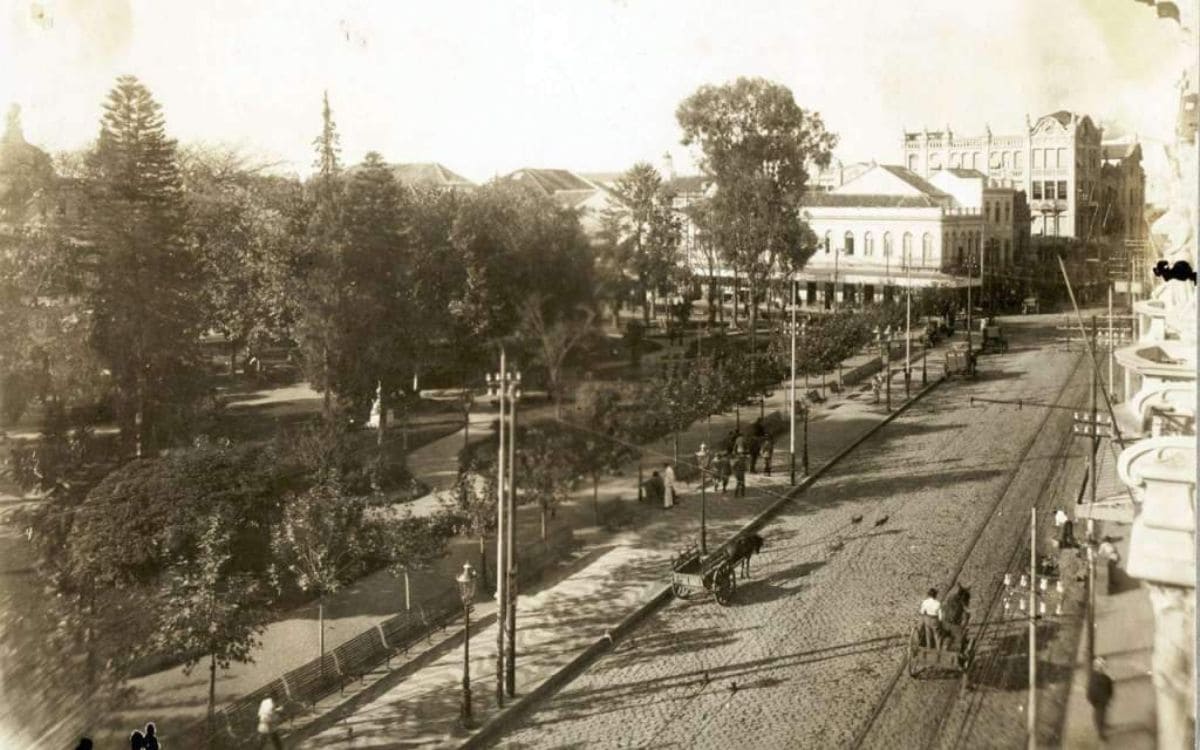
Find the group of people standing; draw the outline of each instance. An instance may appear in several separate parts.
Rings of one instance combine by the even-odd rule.
[[[710,475],[714,477],[714,489],[719,486],[723,495],[727,492],[730,479],[735,479],[734,497],[744,497],[746,493],[746,474],[757,472],[760,459],[763,463],[762,467],[764,476],[771,476],[774,447],[774,438],[760,419],[754,422],[749,436],[733,428],[723,442],[720,450],[709,455],[706,444],[701,444],[701,453],[708,456],[700,467],[702,482]],[[662,472],[654,471],[646,484],[652,502],[661,500],[665,509],[673,508],[678,499],[677,479],[674,467],[669,461],[663,464]]]

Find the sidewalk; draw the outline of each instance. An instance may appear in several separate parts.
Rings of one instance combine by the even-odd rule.
[[[1096,596],[1096,655],[1105,659],[1114,684],[1113,698],[1108,711],[1108,743],[1101,741],[1095,732],[1091,707],[1086,698],[1089,671],[1086,631],[1080,641],[1062,735],[1065,748],[1076,749],[1110,747],[1132,750],[1156,748],[1156,722],[1154,689],[1150,677],[1154,619],[1147,589],[1126,575],[1123,569],[1114,570],[1110,593],[1098,590]],[[1097,531],[1100,537],[1107,533],[1117,537],[1122,563],[1128,559],[1129,526],[1106,523]]]
[[[530,693],[661,589],[665,581],[664,571],[675,551],[694,541],[699,529],[699,491],[688,487],[679,505],[669,511],[641,507],[649,523],[609,535],[593,528],[579,534],[587,542],[572,565],[576,571],[538,594],[521,596],[518,605],[518,697]],[[409,675],[403,682],[382,692],[346,716],[334,716],[289,739],[303,747],[435,747],[465,740],[466,735],[458,724],[463,655],[457,650],[441,655],[436,662]],[[821,417],[810,422],[811,460],[814,469],[886,417],[883,406],[876,406],[869,394],[853,393],[823,407]],[[731,495],[707,492],[709,547],[719,544],[790,489],[780,459],[774,477],[750,474],[748,497],[734,500]],[[490,625],[470,637],[473,714],[477,724],[500,713],[494,696],[496,625]],[[608,479],[601,485],[601,497],[630,496],[629,478]],[[681,437],[681,457],[704,438],[705,425],[696,425]],[[713,417],[713,434],[733,424],[733,414]],[[571,504],[573,516],[592,513],[589,499]],[[648,449],[666,456],[671,448],[669,438]],[[768,402],[768,411],[787,402],[779,391]],[[903,399],[903,381],[893,392],[895,408]]]
[[[578,619],[581,632],[569,640],[575,645],[593,639],[663,579],[665,558],[696,539],[699,527],[698,487],[683,487],[684,501],[669,513],[637,501],[637,460],[599,484],[599,504],[604,514],[618,502],[630,517],[628,527],[613,535],[596,526],[590,483],[573,492],[570,501],[557,507],[555,523],[572,527],[584,548],[571,564],[599,563],[605,552],[622,548],[624,553],[604,559],[609,572],[597,577],[586,569],[564,579],[557,587],[519,602],[520,629],[549,628],[533,603],[546,601],[554,613],[584,608]],[[319,653],[316,603],[312,603],[267,626],[250,664],[235,664],[217,674],[217,702],[219,707],[310,661]],[[325,600],[325,645],[327,652],[404,608],[404,583],[383,570],[360,580]],[[884,405],[874,405],[872,394],[848,386],[845,392],[812,409],[809,425],[810,466],[816,468],[884,417]],[[134,711],[114,718],[122,725],[151,716],[161,725],[202,717],[206,709],[207,673],[200,667],[189,676],[178,667],[131,681],[142,693]],[[787,434],[776,442],[774,477],[748,476],[749,497],[738,500],[708,492],[709,540],[719,542],[788,490]],[[464,441],[461,430],[412,452],[414,473],[440,490],[402,506],[421,516],[438,510]],[[478,566],[478,540],[458,538],[431,570],[410,575],[412,602],[450,585],[465,559]],[[735,425],[736,417],[732,412],[696,424],[680,435],[680,461],[687,461],[702,441],[711,444]],[[518,509],[518,538],[533,539],[540,535],[539,509],[525,506]],[[643,464],[650,468],[673,456],[670,436],[643,448]],[[471,441],[487,437],[495,413],[488,408],[471,415]],[[786,410],[789,389],[782,383],[765,402],[765,411]],[[575,647],[559,650],[539,648],[550,669]],[[940,349],[930,350],[930,383],[941,375]],[[842,364],[847,373],[877,357],[864,353]],[[903,377],[893,377],[893,408],[903,401]],[[526,420],[554,412],[550,404],[522,412]],[[434,669],[429,678],[435,695],[447,675]],[[520,676],[519,685],[540,680],[537,664],[529,664],[536,671]],[[919,358],[914,358],[913,394],[921,389]],[[332,696],[317,711],[330,711],[347,698]],[[472,636],[472,648],[482,655],[489,652],[484,634],[478,646]],[[742,420],[757,419],[759,408],[742,409]],[[490,568],[496,554],[490,542],[486,552]],[[425,686],[425,669],[410,678]],[[800,424],[797,425],[797,452],[801,451]],[[804,395],[804,385],[798,381],[797,397]],[[809,388],[819,387],[819,378],[813,377]],[[827,374],[826,383],[836,380],[835,372]],[[103,743],[107,735],[97,732],[97,739]],[[495,631],[490,642],[494,654]]]

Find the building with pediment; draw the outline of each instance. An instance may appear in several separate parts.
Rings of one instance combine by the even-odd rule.
[[[905,131],[903,138],[903,165],[926,179],[939,170],[958,169],[976,170],[997,184],[1026,192],[1031,213],[1031,233],[1035,236],[1084,239],[1099,234],[1096,225],[1101,190],[1102,132],[1088,116],[1061,110],[1030,121],[1027,116],[1025,133],[995,136],[988,127],[982,135],[955,134],[948,125],[943,131]]]

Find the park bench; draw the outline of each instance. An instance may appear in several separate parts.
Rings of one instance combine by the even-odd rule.
[[[377,626],[381,638],[386,646],[385,661],[390,668],[390,659],[394,654],[402,652],[406,655],[413,644],[420,640],[424,634],[424,630],[418,621],[408,612],[404,612],[387,619]]]
[[[321,698],[332,692],[335,687],[339,687],[339,674],[335,657],[332,653],[328,653],[322,658],[314,659],[306,664],[285,674],[282,679],[288,694],[288,701],[283,710],[289,716],[301,713],[315,705]]]
[[[387,660],[388,654],[380,632],[375,628],[363,632],[334,649],[333,653],[341,678],[340,689],[344,691],[346,680],[357,679],[361,682],[377,665]]]

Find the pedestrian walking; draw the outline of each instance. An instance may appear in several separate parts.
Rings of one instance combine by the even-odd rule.
[[[732,449],[735,454],[742,456],[748,455],[748,442],[745,435],[739,433],[734,434],[736,435]]]
[[[653,471],[651,476],[645,483],[647,498],[652,504],[662,502],[665,495],[665,485],[663,480],[658,471]]]
[[[722,449],[727,453],[733,453],[736,451],[736,447],[739,434],[736,429],[731,429],[722,444]]]
[[[141,731],[135,730],[131,734],[129,740],[130,750],[145,750],[146,746],[145,742],[145,738]]]
[[[941,616],[941,604],[938,598],[938,592],[936,588],[930,588],[927,592],[927,597],[920,603],[919,612],[923,632],[925,639],[925,647],[940,648],[940,638],[939,627]]]
[[[733,468],[736,480],[735,489],[735,497],[744,497],[746,493],[746,486],[745,482],[747,463],[747,457],[743,452],[734,457]]]
[[[728,452],[723,451],[716,455],[715,464],[716,476],[717,480],[720,484],[722,494],[726,494],[728,484],[732,471],[730,456]]]
[[[1058,531],[1058,542],[1061,549],[1075,546],[1075,541],[1073,531],[1073,523],[1069,517],[1062,508],[1055,509],[1055,525]]]
[[[765,476],[771,476],[771,470],[774,447],[774,437],[768,433],[763,439],[762,444],[762,454],[764,462],[764,472]]]
[[[762,438],[756,435],[748,439],[748,444],[750,469],[751,473],[757,473],[757,464],[761,454],[762,444]]]
[[[154,722],[149,722],[145,725],[144,734],[144,744],[145,750],[160,750],[160,746],[156,732],[156,726]]]
[[[663,480],[664,484],[664,508],[668,509],[674,506],[676,502],[676,478],[673,466],[668,462],[664,464]]]
[[[1102,740],[1106,740],[1107,728],[1107,711],[1114,692],[1113,680],[1107,671],[1107,666],[1103,658],[1096,658],[1093,662],[1092,669],[1089,675],[1087,691],[1087,700],[1092,705],[1094,723],[1098,737]]]
[[[260,704],[258,711],[258,720],[257,731],[259,735],[259,742],[258,746],[260,750],[270,741],[276,750],[283,750],[283,743],[279,736],[277,727],[279,720],[279,711],[272,696],[267,696]]]

